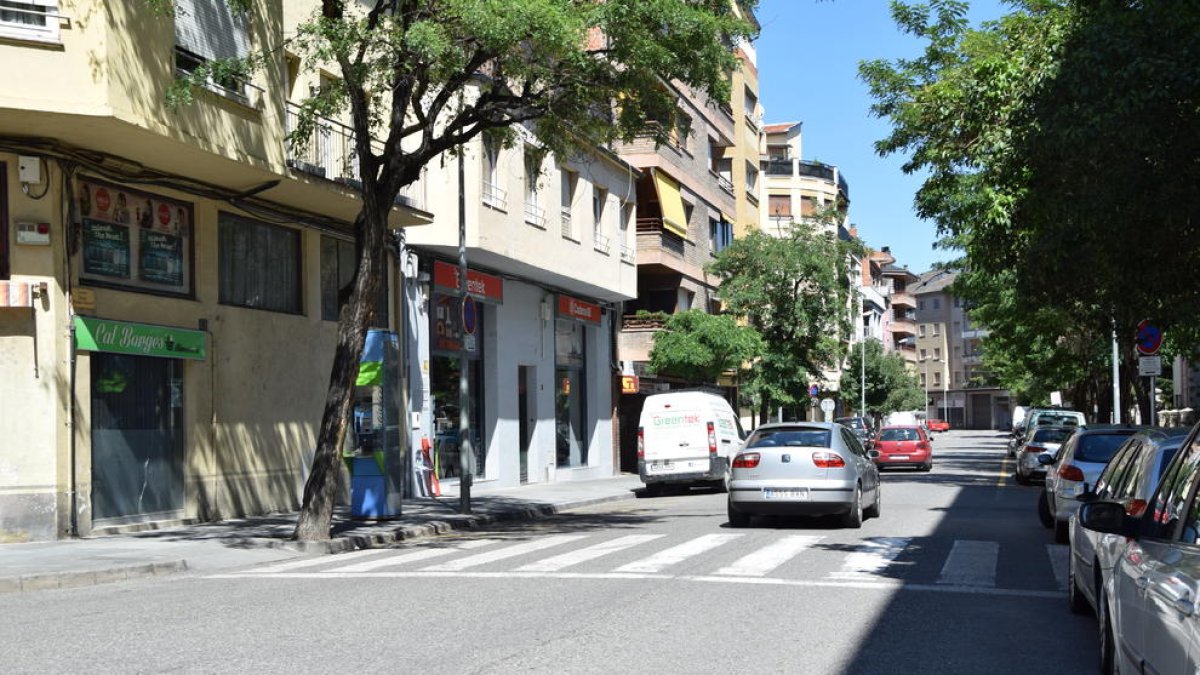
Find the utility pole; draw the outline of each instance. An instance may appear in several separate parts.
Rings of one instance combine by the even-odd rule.
[[[1120,409],[1119,368],[1119,352],[1116,328],[1116,322],[1113,318],[1111,367],[1113,386],[1112,390],[1113,398],[1113,409],[1111,419],[1112,424],[1119,424],[1121,420]]]

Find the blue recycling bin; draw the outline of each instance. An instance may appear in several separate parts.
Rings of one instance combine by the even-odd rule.
[[[357,456],[352,458],[350,463],[351,475],[351,516],[358,518],[384,518],[400,516],[398,501],[396,508],[389,507],[389,502],[386,478],[378,460],[373,456]]]

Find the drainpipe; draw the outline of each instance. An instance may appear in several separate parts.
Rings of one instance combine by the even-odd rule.
[[[77,355],[73,305],[70,300],[73,288],[71,261],[73,244],[74,226],[76,221],[75,182],[76,169],[74,165],[67,164],[62,167],[63,171],[63,199],[66,205],[66,221],[64,225],[64,283],[68,307],[68,348],[69,352],[68,403],[69,436],[68,445],[68,507],[70,511],[68,536],[74,538],[79,537],[77,475],[77,404],[76,400],[77,368]]]

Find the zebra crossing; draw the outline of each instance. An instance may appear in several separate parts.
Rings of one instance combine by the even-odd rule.
[[[630,534],[568,534],[517,537],[490,536],[449,542],[438,541],[392,549],[374,549],[277,563],[239,572],[212,575],[208,578],[338,579],[343,578],[431,578],[453,576],[532,578],[669,579],[715,583],[755,583],[802,586],[833,586],[1060,597],[1067,584],[1067,547],[1026,545],[1010,555],[1033,559],[1033,566],[1044,571],[1030,588],[1002,578],[1004,545],[996,541],[954,540],[946,551],[946,542],[927,537],[871,537],[845,542],[825,534],[713,533],[684,537],[658,533]]]

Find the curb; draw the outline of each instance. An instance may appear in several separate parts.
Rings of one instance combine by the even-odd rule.
[[[15,593],[83,587],[155,576],[164,576],[186,571],[188,567],[186,560],[179,559],[171,561],[130,565],[86,571],[73,571],[27,575],[0,579],[0,594]]]

